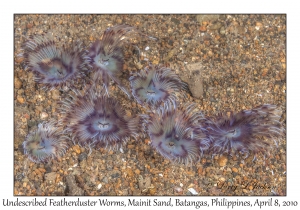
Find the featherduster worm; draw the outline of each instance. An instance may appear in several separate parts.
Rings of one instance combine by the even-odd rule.
[[[179,92],[184,89],[187,89],[187,85],[181,81],[179,77],[170,68],[158,66],[153,66],[151,64],[149,68],[142,69],[139,73],[130,77],[130,81],[132,93],[135,99],[141,104],[145,103],[153,107],[156,107],[164,103],[167,105],[171,105],[175,106],[177,97],[175,92]]]
[[[31,36],[28,41],[25,42],[23,46],[24,54],[25,61],[30,70],[35,73],[35,80],[40,83],[42,83],[51,88],[68,84],[81,75],[83,71],[87,70],[88,61],[86,55],[85,51],[82,49],[80,41],[75,41],[69,46],[64,45],[61,47],[54,41],[53,37],[49,34],[44,34],[42,35]]]
[[[225,114],[220,115],[214,118],[208,126],[208,131],[213,140],[212,147],[214,154],[230,153],[239,152],[248,156],[249,152],[251,151],[255,153],[267,151],[271,145],[269,141],[265,141],[262,137],[270,138],[274,140],[275,144],[277,145],[275,138],[282,136],[284,130],[281,125],[279,121],[280,117],[280,112],[275,105],[271,105],[265,104],[250,110],[244,110],[240,112],[236,113],[230,112],[229,117]]]
[[[126,25],[119,25],[106,29],[103,35],[101,40],[96,40],[91,46],[89,51],[90,63],[92,65],[95,72],[94,76],[94,80],[97,82],[100,77],[103,81],[103,85],[108,93],[107,89],[109,85],[109,78],[116,82],[120,89],[129,96],[131,95],[121,83],[120,78],[120,74],[121,76],[123,70],[124,58],[123,54],[122,47],[125,41],[136,36],[136,35],[140,33],[138,30],[133,27]]]
[[[138,135],[140,117],[130,117],[126,115],[125,111],[116,99],[104,95],[92,88],[84,95],[74,90],[76,94],[72,96],[72,99],[63,101],[64,106],[62,108],[65,113],[63,123],[68,127],[65,129],[73,134],[79,145],[91,147],[95,146],[98,147],[105,147],[109,149],[113,149],[121,147],[123,143],[127,142],[132,135],[135,139]]]
[[[210,144],[210,138],[205,134],[204,130],[199,126],[197,122],[204,119],[201,113],[195,111],[196,105],[194,104],[188,104],[183,107],[173,107],[165,108],[161,107],[154,113],[150,114],[147,120],[147,129],[151,140],[151,144],[161,155],[170,160],[175,162],[180,163],[188,164],[193,162],[199,158],[202,152],[209,148]]]
[[[32,161],[37,163],[42,162],[46,162],[57,157],[62,157],[65,153],[68,146],[68,138],[61,129],[57,127],[53,121],[48,123],[44,122],[39,124],[37,129],[29,133],[25,139],[23,143],[24,152],[28,157]]]

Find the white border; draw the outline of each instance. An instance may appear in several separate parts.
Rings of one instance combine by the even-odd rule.
[[[155,0],[147,1],[90,1],[86,0],[82,1],[65,1],[57,0],[47,1],[17,0],[6,3],[1,3],[1,16],[0,20],[1,34],[0,38],[1,44],[1,84],[1,96],[5,96],[1,101],[1,115],[0,126],[2,134],[0,138],[1,146],[0,155],[1,167],[0,172],[1,176],[0,205],[3,206],[3,199],[9,199],[14,201],[18,197],[13,197],[13,158],[11,154],[13,147],[13,39],[13,14],[18,13],[127,13],[162,13],[166,14],[175,13],[238,13],[283,13],[287,14],[287,114],[287,186],[287,196],[277,198],[281,201],[286,200],[297,200],[300,206],[300,202],[298,194],[300,182],[298,178],[300,173],[299,168],[299,143],[298,136],[299,104],[298,99],[299,95],[299,62],[299,30],[300,26],[299,21],[299,12],[297,8],[296,1],[285,1],[271,0],[265,1],[259,0],[243,1],[239,0],[231,1],[218,0],[210,1],[193,1],[189,0],[179,1],[159,1]],[[269,197],[224,197],[230,200],[251,200],[253,203],[257,198],[261,200],[267,200]],[[107,197],[111,200],[123,200],[127,202],[127,199],[132,197]],[[199,197],[196,199],[209,201],[214,197]],[[26,200],[32,200],[32,197],[19,197],[19,199]],[[152,197],[151,199],[159,198],[160,199],[167,199],[167,197]],[[81,197],[81,200],[87,200],[89,197]],[[138,197],[146,200],[149,197]],[[76,199],[69,196],[68,200]],[[43,200],[43,197],[38,197],[39,200]],[[55,207],[61,209],[66,207]],[[98,199],[94,196],[93,200]]]

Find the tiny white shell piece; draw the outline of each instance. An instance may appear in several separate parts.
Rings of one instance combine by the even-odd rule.
[[[198,195],[198,194],[195,190],[194,188],[189,188],[188,191],[194,195]]]

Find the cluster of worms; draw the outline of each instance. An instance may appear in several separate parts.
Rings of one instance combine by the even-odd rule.
[[[28,134],[23,144],[24,151],[30,160],[37,162],[45,162],[56,157],[63,156],[70,144],[78,144],[83,147],[94,148],[120,149],[132,137],[139,141],[141,135],[148,135],[153,148],[164,157],[176,163],[190,164],[199,160],[205,154],[216,155],[227,153],[232,154],[243,153],[246,157],[251,151],[255,154],[269,151],[284,134],[284,129],[279,120],[281,116],[280,110],[274,105],[265,104],[249,110],[221,114],[214,116],[206,116],[197,108],[197,104],[189,102],[183,104],[179,103],[179,97],[188,94],[188,85],[181,80],[174,70],[162,65],[152,65],[132,74],[128,80],[130,84],[130,91],[120,80],[123,70],[124,58],[123,49],[124,43],[130,43],[130,39],[134,37],[143,37],[154,38],[146,35],[134,27],[126,25],[118,25],[106,29],[101,38],[85,48],[81,41],[74,41],[66,45],[61,45],[54,39],[53,35],[45,34],[32,36],[23,44],[24,56],[28,69],[34,73],[36,82],[43,84],[46,89],[58,88],[63,90],[64,85],[70,87],[72,92],[68,97],[61,100],[61,107],[60,111],[63,117],[57,122],[53,121],[40,123],[37,129]],[[109,92],[110,81],[114,82],[129,98],[147,108],[147,113],[134,116],[129,115],[119,102]],[[83,90],[77,90],[74,84],[77,79],[85,78],[83,76],[90,78],[91,85]]]

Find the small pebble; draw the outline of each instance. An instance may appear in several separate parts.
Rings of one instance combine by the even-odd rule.
[[[218,181],[225,182],[226,179],[223,177],[222,177],[218,179],[220,180]]]
[[[198,170],[198,175],[202,175],[203,169],[203,167],[199,167]]]
[[[76,146],[73,146],[72,150],[73,148],[73,152],[74,151],[78,154],[82,153],[81,152],[80,147],[78,145],[74,145]]]
[[[152,188],[150,188],[149,191],[150,195],[156,195],[156,188],[154,187]]]
[[[202,25],[202,27],[201,25],[199,29],[200,31],[201,32],[206,32],[207,29],[206,26]]]
[[[133,191],[133,195],[136,196],[141,195],[141,190],[138,189],[134,189]]]
[[[55,89],[53,90],[52,91],[52,99],[57,100],[60,98],[60,94],[59,90]]]
[[[19,78],[15,77],[14,82],[14,86],[16,89],[20,89],[22,86],[22,82]]]
[[[31,23],[29,23],[25,26],[29,29],[31,29],[33,26],[33,24]]]
[[[228,160],[226,156],[221,156],[218,160],[219,166],[223,167],[224,166],[227,164]]]
[[[144,140],[145,144],[150,145],[151,143],[150,139],[146,139]]]
[[[221,27],[220,30],[220,34],[224,35],[226,31],[225,28],[226,27]]]
[[[238,169],[234,167],[232,169],[233,172],[237,173],[238,171]]]
[[[46,112],[42,112],[40,115],[40,117],[43,121],[44,120],[48,118],[48,114]]]
[[[266,76],[268,72],[269,69],[268,68],[264,68],[263,70],[262,68],[262,76]]]
[[[197,193],[196,190],[193,188],[189,188],[188,191],[193,195],[198,195],[198,191]]]
[[[49,181],[54,181],[56,179],[57,173],[55,172],[49,172],[51,173],[46,173],[45,175],[45,179]]]
[[[24,182],[23,185],[24,189],[27,185],[27,182]]]
[[[183,191],[184,190],[180,187],[175,187],[174,189],[176,193],[179,193]]]
[[[25,100],[22,96],[18,95],[17,97],[17,101],[22,104],[26,101]]]
[[[129,149],[132,149],[136,146],[134,145],[127,145],[128,150]]]
[[[23,62],[24,58],[23,56],[17,56],[15,60],[18,64],[19,63]]]
[[[127,171],[126,169],[127,174],[129,177],[133,177],[134,175],[133,171],[131,170],[133,169],[127,168]]]
[[[159,64],[160,59],[159,61],[159,59],[155,59],[154,61],[153,59],[153,64],[155,65]]]
[[[116,20],[117,24],[122,24],[122,20],[123,19],[119,18]]]

